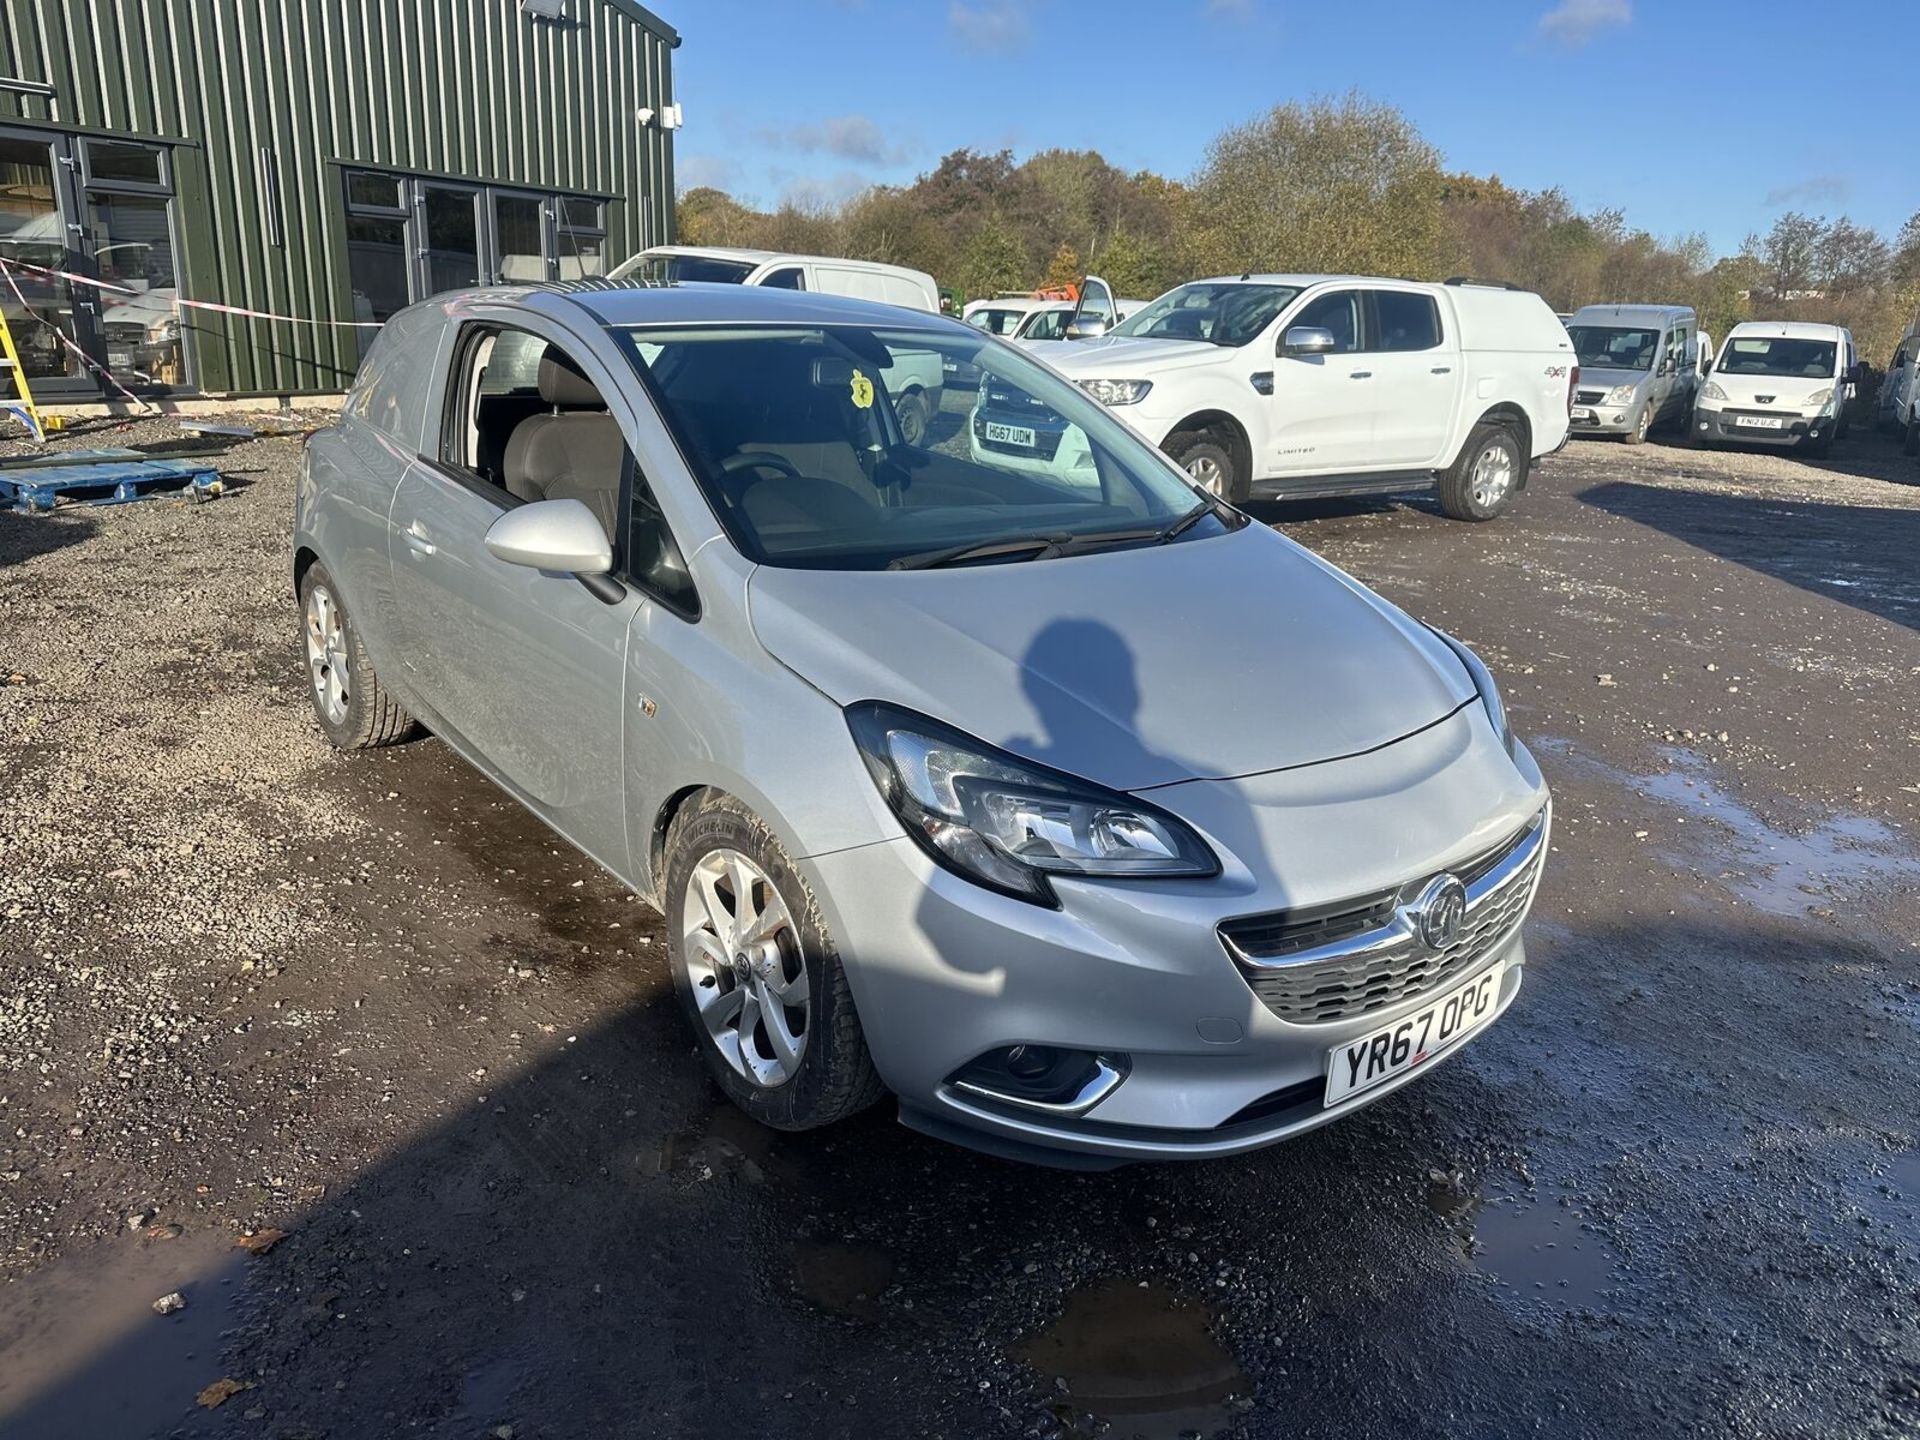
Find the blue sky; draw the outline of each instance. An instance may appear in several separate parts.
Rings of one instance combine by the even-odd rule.
[[[1097,148],[1118,166],[1189,176],[1213,134],[1286,101],[1360,90],[1405,112],[1452,166],[1530,189],[1561,185],[1582,208],[1622,207],[1630,223],[1666,236],[1699,229],[1722,251],[1791,208],[1873,224],[1889,236],[1920,206],[1920,179],[1907,103],[1920,57],[1920,3],[1888,0],[1853,11],[1812,0],[1084,0],[649,0],[682,34],[674,81],[687,120],[676,141],[680,185],[714,184],[766,205],[787,197],[836,199],[873,182],[907,182],[951,149]]]

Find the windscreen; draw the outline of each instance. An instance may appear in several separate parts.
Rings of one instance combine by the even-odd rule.
[[[640,273],[649,282],[662,284],[684,282],[743,283],[754,268],[750,263],[729,259],[691,255],[658,255],[644,257]]]
[[[1836,362],[1836,344],[1830,341],[1779,337],[1736,337],[1730,339],[1717,368],[1720,373],[1815,379],[1834,377]]]
[[[1005,343],[955,326],[930,330],[853,326],[640,328],[622,332],[625,345],[709,501],[741,551],[758,563],[799,568],[864,569],[923,563],[945,551],[1028,541],[1071,541],[1067,553],[1110,535],[1118,543],[1151,540],[1183,517],[1197,519],[1184,536],[1220,534],[1223,521],[1198,515],[1210,506],[1147,443],[1076,387]],[[948,365],[979,369],[978,388],[947,390],[937,406],[930,399]],[[1032,546],[1017,558],[1038,558]]]
[[[1575,325],[1567,328],[1580,364],[1584,369],[1651,370],[1657,353],[1661,332],[1657,329],[1587,325]]]
[[[995,307],[986,307],[966,313],[964,323],[977,329],[996,335],[1010,335],[1015,332],[1028,311]]]
[[[1109,333],[1122,336],[1203,341],[1225,347],[1239,347],[1258,337],[1281,311],[1301,292],[1295,287],[1241,282],[1196,282],[1179,287],[1149,304]]]

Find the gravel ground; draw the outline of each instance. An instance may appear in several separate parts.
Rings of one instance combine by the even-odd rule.
[[[1079,1176],[1022,1169],[935,1145],[874,1114],[824,1136],[773,1136],[718,1103],[672,1007],[656,917],[430,741],[351,758],[326,748],[307,710],[285,554],[297,438],[255,438],[224,452],[225,496],[0,519],[0,1352],[0,1436],[914,1435],[1909,1436],[1920,1430],[1920,904],[1920,465],[1862,434],[1827,462],[1581,441],[1544,467],[1512,516],[1484,528],[1446,523],[1427,499],[1256,511],[1487,656],[1557,792],[1556,850],[1529,933],[1529,983],[1513,1013],[1439,1072],[1336,1127],[1240,1161]],[[64,446],[177,439],[170,422],[90,423]]]

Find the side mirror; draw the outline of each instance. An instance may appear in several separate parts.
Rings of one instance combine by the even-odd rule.
[[[1703,376],[1711,373],[1713,365],[1713,360],[1711,356],[1702,357],[1700,364],[1700,372]]]
[[[1075,318],[1065,327],[1064,336],[1067,340],[1091,340],[1103,337],[1108,331],[1109,325],[1106,319],[1098,316],[1081,315]]]
[[[1310,326],[1295,326],[1285,333],[1281,354],[1298,356],[1308,356],[1330,354],[1336,349],[1336,338],[1328,328]]]
[[[519,506],[501,515],[487,530],[483,541],[490,554],[505,563],[558,573],[588,576],[605,574],[612,568],[612,551],[606,533],[592,511],[578,499],[564,498],[538,501]]]

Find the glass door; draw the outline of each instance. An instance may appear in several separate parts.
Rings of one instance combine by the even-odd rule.
[[[449,290],[479,285],[481,273],[479,189],[428,182],[420,184],[417,202],[423,240],[418,256],[421,266],[422,298]]]
[[[97,291],[40,271],[57,270],[85,273],[87,266],[78,249],[82,239],[73,184],[75,161],[70,138],[0,129],[0,260],[11,262],[0,277],[0,303],[36,399],[68,399],[100,392],[96,375],[74,348],[99,361],[103,350],[99,329],[100,301]],[[10,382],[0,378],[0,390],[10,396],[17,393]]]

